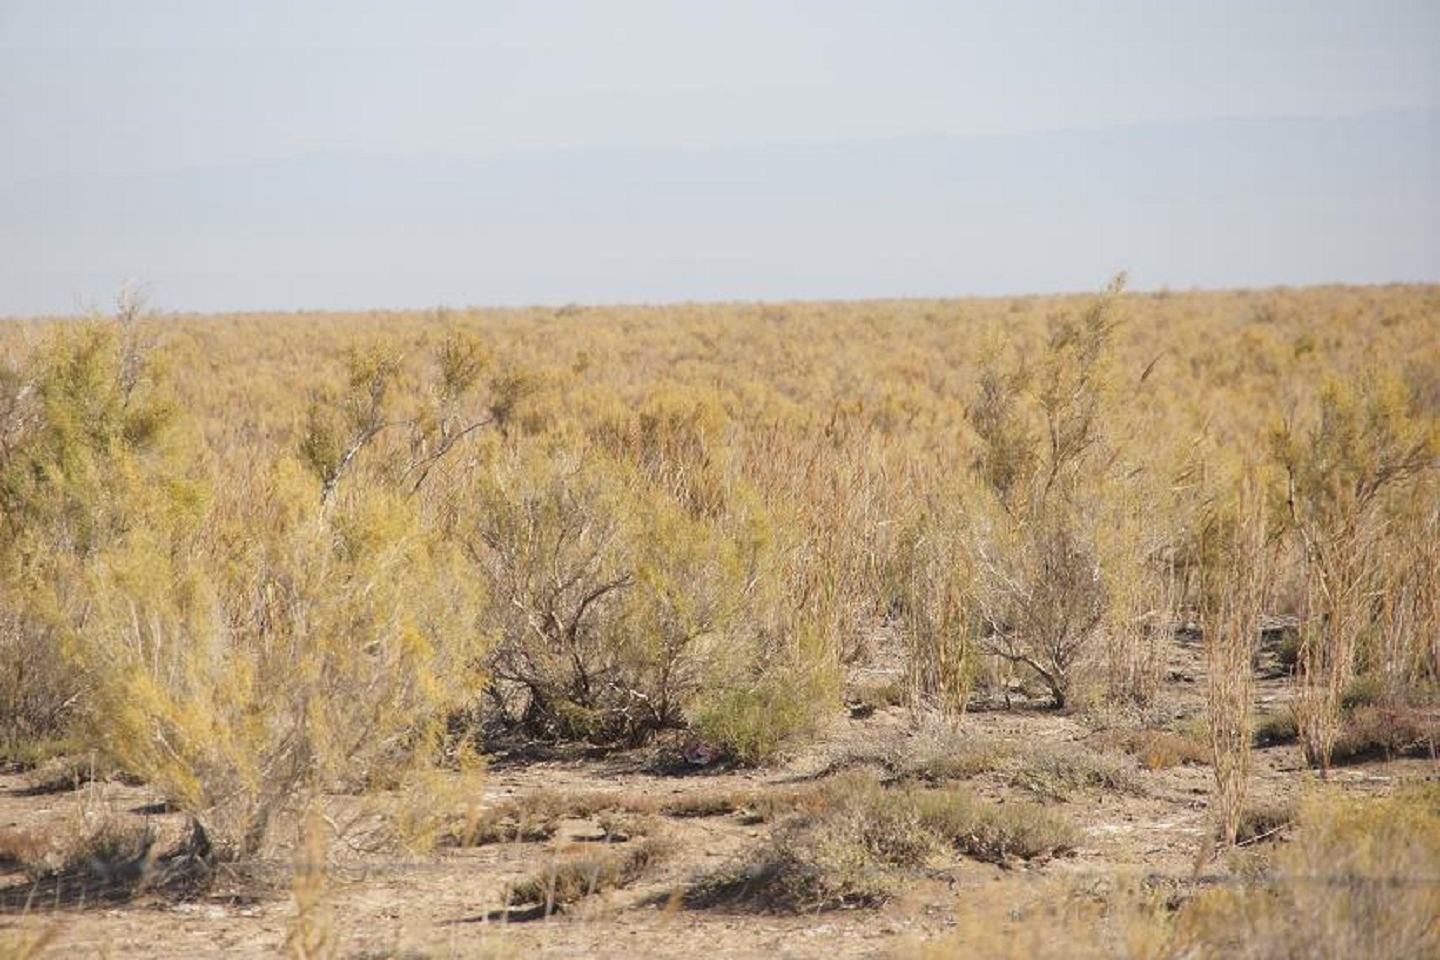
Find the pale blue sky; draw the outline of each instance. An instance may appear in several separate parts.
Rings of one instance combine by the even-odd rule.
[[[1125,266],[1141,287],[1440,279],[1440,2],[872,2],[418,3],[0,2],[0,313],[68,311],[106,300],[124,279],[139,279],[166,310],[1004,293],[1094,287]]]

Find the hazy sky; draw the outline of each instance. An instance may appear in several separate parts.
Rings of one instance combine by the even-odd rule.
[[[103,300],[127,277],[145,282],[162,308],[192,309],[1019,292],[1099,285],[1110,268],[1131,267],[1140,286],[1439,279],[1440,2],[1414,2],[1178,2],[631,2],[551,3],[63,2],[0,2],[0,313],[67,310]],[[1245,256],[1197,254],[1197,236],[1222,244],[1241,230]],[[1112,178],[1144,180],[1145,198],[1129,197]],[[1023,231],[1048,232],[1082,246],[1071,250]],[[825,195],[805,199],[811,162]],[[1347,141],[1357,132],[1378,136],[1373,151]],[[423,195],[412,218],[393,198]],[[1146,154],[1174,169],[1162,176],[1146,167]],[[445,211],[445,188],[470,198]],[[1335,230],[1334,242],[1316,247],[1315,229]]]

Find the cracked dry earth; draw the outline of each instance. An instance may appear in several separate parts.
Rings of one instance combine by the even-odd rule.
[[[1182,886],[1207,866],[1195,860],[1209,831],[1206,804],[1212,777],[1208,765],[1181,765],[1154,771],[1140,770],[1133,759],[1115,753],[1132,767],[1141,789],[1119,792],[1089,786],[1048,802],[1084,831],[1075,853],[1043,863],[1000,866],[960,857],[919,875],[886,906],[795,915],[682,907],[673,895],[699,874],[761,845],[774,825],[747,823],[738,814],[659,819],[671,852],[632,885],[591,896],[555,914],[504,909],[509,886],[546,868],[559,853],[604,841],[601,825],[591,818],[564,819],[549,840],[442,849],[434,856],[406,861],[356,854],[336,856],[324,902],[331,944],[339,957],[696,957],[887,957],[948,930],[958,902],[988,885],[1058,879],[1083,884],[1119,874]],[[280,862],[275,883],[218,889],[182,903],[150,896],[112,904],[39,890],[17,900],[26,883],[17,866],[0,861],[0,885],[11,893],[0,913],[0,931],[40,932],[52,937],[46,956],[173,957],[267,957],[282,952],[296,912]],[[659,801],[719,790],[778,791],[812,779],[846,757],[881,746],[899,749],[919,734],[905,709],[889,706],[862,718],[840,718],[820,741],[782,766],[763,770],[702,771],[679,777],[653,772],[652,754],[494,763],[486,776],[483,806],[526,797],[539,791],[611,792]],[[125,818],[149,818],[161,833],[180,830],[178,816],[154,812],[157,799],[144,788],[111,781],[68,792],[36,793],[25,773],[0,774],[0,829],[76,829],[85,811],[106,810]],[[998,742],[1021,751],[1042,743],[1066,751],[1104,750],[1095,722],[1038,709],[971,711],[951,736]],[[1257,800],[1293,798],[1311,778],[1293,745],[1256,750],[1251,796]],[[1196,651],[1177,648],[1163,702],[1172,724],[1201,716],[1204,686]],[[1334,774],[1342,789],[1380,793],[1407,778],[1436,777],[1434,760],[1404,759],[1345,767]],[[1035,797],[993,770],[968,781],[977,795],[1000,803]],[[1283,681],[1265,679],[1256,689],[1262,709],[1284,697]]]

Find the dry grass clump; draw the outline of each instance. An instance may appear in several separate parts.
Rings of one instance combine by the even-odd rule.
[[[963,853],[977,859],[1002,863],[1010,859],[1031,860],[1047,858],[1072,851],[1079,841],[1079,832],[1069,822],[1045,807],[1021,801],[996,804],[980,801],[964,791],[953,788],[918,792],[913,797],[923,825]]]
[[[1331,796],[1314,797],[1302,806],[1292,842],[1276,852],[1270,873],[1255,885],[1219,889],[1199,895],[1183,909],[1176,923],[1177,939],[1195,944],[1192,955],[1250,957],[1298,956],[1321,957],[1433,957],[1440,949],[1440,891],[1434,882],[1434,865],[1440,862],[1440,797],[1432,786],[1400,790],[1392,797],[1379,800],[1346,800]]]
[[[1156,729],[1140,729],[1124,731],[1112,731],[1101,735],[1098,740],[1106,749],[1116,749],[1134,757],[1143,769],[1151,771],[1165,770],[1182,765],[1210,765],[1213,753],[1208,745],[1185,733]]]
[[[1079,836],[1071,825],[1053,813],[1030,803],[989,804],[958,788],[922,789],[886,786],[872,776],[856,773],[838,775],[825,785],[823,808],[783,822],[759,851],[698,880],[686,893],[685,903],[698,907],[725,906],[784,911],[798,911],[875,904],[888,900],[914,871],[953,850],[982,860],[1040,859],[1072,850]]]
[[[845,703],[853,718],[862,718],[885,708],[903,705],[910,701],[910,695],[903,681],[898,679],[881,679],[849,686],[846,690]]]
[[[1251,844],[1277,836],[1281,831],[1295,823],[1299,808],[1294,801],[1273,800],[1261,803],[1249,803],[1242,809],[1233,838],[1228,838],[1228,842],[1243,844]]]
[[[842,771],[869,768],[894,781],[921,780],[934,783],[967,779],[1001,768],[1016,751],[1013,745],[971,732],[949,720],[938,719],[922,723],[907,736],[850,746],[829,761],[813,779],[819,779]]]
[[[671,849],[669,843],[659,838],[647,838],[619,851],[589,848],[555,861],[544,870],[516,883],[509,888],[508,902],[513,905],[542,904],[548,913],[594,895],[628,886],[636,882],[668,855]]]
[[[1261,715],[1254,723],[1253,742],[1256,747],[1267,747],[1297,742],[1299,735],[1298,724],[1293,710],[1284,709],[1277,712]]]
[[[958,905],[955,933],[918,947],[909,955],[937,960],[953,957],[1075,958],[1144,957],[1156,960],[1299,957],[1340,958],[1416,958],[1432,956],[1440,949],[1440,894],[1434,882],[1434,864],[1440,861],[1440,811],[1433,786],[1376,801],[1315,797],[1301,807],[1292,842],[1277,849],[1268,868],[1256,876],[1206,888],[1174,904],[1133,884],[1082,888],[1056,883],[1045,886],[1008,884],[966,893]]]
[[[73,905],[127,900],[147,891],[187,896],[204,887],[212,877],[207,851],[194,837],[162,848],[156,835],[145,825],[128,823],[107,816],[73,830],[0,830],[0,866],[21,869],[27,880],[0,892],[0,908],[22,908],[32,900],[47,900]]]
[[[684,819],[738,815],[747,823],[765,823],[797,811],[821,809],[827,802],[829,788],[823,781],[792,786],[761,789],[720,789],[693,791],[669,798],[646,793],[610,791],[535,791],[489,806],[475,816],[451,825],[446,835],[448,843],[461,846],[514,842],[542,842],[555,837],[565,819],[595,820],[608,841],[655,833],[657,817]]]
[[[1141,796],[1146,792],[1145,786],[1133,770],[1120,761],[1091,751],[1077,743],[1055,745],[1039,745],[1021,754],[1009,773],[1010,783],[1046,800],[1067,801],[1078,791],[1090,789]]]
[[[0,934],[0,960],[38,960],[46,955],[53,943],[58,939],[60,931],[58,924],[53,924],[47,928],[39,930],[6,931]]]
[[[1332,763],[1343,764],[1368,759],[1390,759],[1403,756],[1435,757],[1440,745],[1440,717],[1432,710],[1414,707],[1365,705],[1343,713],[1341,729],[1332,747]]]

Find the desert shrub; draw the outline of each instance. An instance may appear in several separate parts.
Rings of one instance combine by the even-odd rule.
[[[1143,550],[1108,550],[1104,530],[1122,497],[1116,492],[1142,474],[1118,454],[1111,372],[1118,283],[1080,315],[1056,318],[1038,361],[1004,370],[993,364],[982,370],[968,416],[980,444],[973,466],[992,506],[984,523],[971,534],[975,574],[974,601],[985,651],[1030,669],[1044,682],[1056,706],[1064,706],[1076,691],[1080,673],[1108,624],[1112,633],[1129,625],[1116,622],[1115,584],[1129,584],[1150,559]]]
[[[694,711],[692,724],[697,734],[742,764],[753,765],[774,759],[788,746],[804,735],[815,731],[835,698],[831,679],[801,665],[781,666],[774,671],[752,681],[718,689],[702,697]]]
[[[202,471],[190,425],[175,414],[164,379],[127,324],[93,324],[59,331],[31,362],[9,407],[24,406],[22,429],[8,432],[0,483],[4,504],[1,589],[14,598],[4,622],[5,643],[18,634],[46,662],[46,673],[24,664],[26,695],[62,690],[64,711],[36,721],[38,710],[17,697],[28,736],[62,721],[106,762],[147,780],[196,821],[215,855],[245,855],[259,850],[272,817],[306,790],[363,786],[426,755],[444,713],[473,696],[479,678],[475,596],[455,549],[439,536],[427,507],[400,488],[366,475],[339,487],[339,460],[313,482],[288,457],[256,464],[208,496],[192,476]],[[318,449],[314,430],[307,430],[300,451],[313,468]],[[370,381],[351,380],[367,396],[383,393]]]
[[[73,634],[86,617],[86,579],[92,569],[103,568],[105,552],[133,531],[168,530],[192,518],[197,492],[176,467],[167,443],[173,418],[172,401],[151,367],[129,316],[123,322],[97,320],[54,331],[27,355],[0,365],[0,744],[12,751],[27,742],[60,736],[87,696],[87,681],[73,658]]]
[[[1274,576],[1267,543],[1265,505],[1259,478],[1247,473],[1231,495],[1216,503],[1202,520],[1196,552],[1200,569],[1200,608],[1205,649],[1208,734],[1215,781],[1216,809],[1224,840],[1234,843],[1247,790],[1251,759],[1254,668],[1263,615],[1268,605]]]
[[[352,347],[345,352],[345,376],[337,389],[327,385],[313,390],[297,448],[300,459],[320,479],[322,506],[332,502],[343,478],[358,468],[358,459],[365,450],[401,433],[370,467],[392,485],[412,495],[419,492],[458,444],[489,426],[503,431],[520,403],[537,389],[523,371],[501,370],[492,377],[486,390],[479,381],[493,363],[488,350],[476,337],[452,330],[434,347],[432,375],[422,389],[405,389],[401,356],[382,346]]]
[[[205,825],[220,852],[249,855],[262,848],[270,821],[311,791],[395,785],[413,765],[429,763],[448,714],[479,695],[482,635],[477,628],[477,595],[461,557],[447,542],[429,535],[421,506],[390,490],[354,488],[321,514],[315,484],[285,463],[246,482],[234,499],[210,514],[205,538],[183,554],[143,540],[111,558],[108,575],[92,587],[92,615],[82,650],[88,674],[99,679],[86,727],[87,739]]]
[[[659,729],[683,725],[701,690],[745,674],[770,623],[760,576],[767,562],[764,524],[735,516],[724,525],[691,516],[602,454],[575,455],[522,447],[498,453],[495,464],[476,474],[455,529],[493,598],[488,623],[497,640],[489,661],[500,720],[539,736],[634,742]],[[773,722],[786,723],[777,709]]]
[[[958,514],[942,507],[926,513],[901,539],[894,562],[894,592],[899,605],[906,646],[906,694],[912,709],[932,708],[949,717],[963,713],[973,678],[973,642],[977,624],[973,604],[973,575]]]
[[[1303,557],[1306,607],[1301,629],[1296,711],[1307,760],[1328,771],[1339,730],[1342,698],[1356,668],[1363,636],[1374,621],[1372,598],[1384,568],[1379,561],[1389,535],[1384,519],[1385,498],[1412,485],[1417,476],[1432,466],[1437,443],[1436,423],[1415,410],[1413,396],[1401,379],[1374,373],[1355,382],[1331,380],[1322,391],[1314,420],[1307,428],[1288,422],[1274,434],[1273,448],[1287,478],[1282,498],[1289,529]]]

